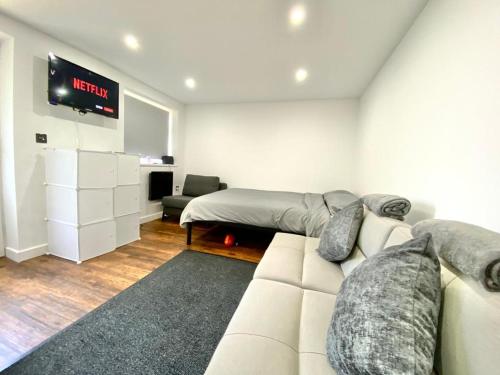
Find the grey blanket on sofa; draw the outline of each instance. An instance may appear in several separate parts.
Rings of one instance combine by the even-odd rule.
[[[281,231],[307,235],[313,237],[319,237],[324,225],[329,220],[330,215],[323,198],[323,194],[272,191],[232,188],[197,197],[190,201],[182,213],[180,223],[184,227],[186,223],[196,221],[211,221],[235,223],[275,229]]]
[[[412,235],[416,237],[426,233],[431,233],[433,244],[440,257],[465,274],[481,282],[487,290],[492,291],[500,292],[500,234],[481,227],[456,221],[452,221],[429,219],[418,223],[412,227]]]
[[[408,199],[398,196],[394,195],[382,194],[370,194],[362,197],[363,203],[374,213],[379,216],[389,217],[401,220],[403,220],[403,217],[408,214],[411,208],[411,203]]]

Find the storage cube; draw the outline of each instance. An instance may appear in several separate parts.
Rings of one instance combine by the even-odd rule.
[[[116,246],[118,247],[140,239],[140,213],[134,213],[134,214],[122,216],[115,219],[116,223]]]
[[[46,183],[56,185],[72,187],[77,187],[78,156],[78,152],[74,150],[47,149],[45,157]]]
[[[116,248],[116,224],[114,220],[110,220],[110,221],[83,226],[80,229],[79,246],[80,244],[80,260],[83,261],[103,254],[112,251]]]
[[[48,230],[49,252],[54,255],[67,259],[79,262],[110,252],[116,248],[116,226],[114,220],[91,224],[78,227],[73,225],[48,220]]]
[[[117,166],[116,157],[113,153],[77,150],[46,149],[46,180],[47,184],[71,187],[90,188],[111,188],[116,186],[116,173]]]
[[[111,188],[116,186],[116,158],[114,154],[110,153],[100,153],[83,151],[79,151],[78,170],[78,186],[82,188]]]
[[[75,225],[80,224],[88,224],[112,219],[114,215],[113,208],[113,189],[79,189],[63,187],[55,185],[48,185],[46,189],[47,199],[47,218],[50,220],[63,222]]]
[[[136,213],[140,211],[139,202],[139,185],[131,185],[127,186],[119,186],[114,189],[114,216],[121,216],[129,214]]]
[[[46,182],[48,241],[49,252],[57,256],[79,262],[98,256],[115,249],[118,242],[120,246],[139,239],[140,181],[139,156],[119,153],[76,150],[46,149]]]
[[[139,184],[140,180],[140,163],[138,155],[125,154],[121,153],[116,153],[117,161],[117,185],[134,185]]]

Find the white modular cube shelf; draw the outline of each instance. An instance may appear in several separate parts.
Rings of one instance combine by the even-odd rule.
[[[78,150],[46,149],[46,183],[50,185],[54,185],[78,188],[112,188],[116,186],[117,176],[117,164],[116,155],[110,152],[101,152]]]
[[[49,252],[54,255],[79,262],[104,254],[139,238],[139,215],[140,169],[138,156],[120,153],[86,151],[80,150],[46,149],[46,167],[48,242]]]
[[[53,255],[78,262],[81,262],[97,256],[102,255],[115,249],[116,247],[116,225],[114,220],[81,226],[74,226],[74,225],[48,220],[48,232],[49,252]]]
[[[83,225],[113,219],[114,215],[113,208],[113,189],[79,189],[63,187],[55,185],[47,185],[46,189],[47,201],[47,219],[76,225]]]
[[[127,185],[125,186],[117,186],[114,190],[114,216],[121,216],[140,212],[139,193],[139,185]]]
[[[125,154],[121,153],[116,153],[117,161],[117,185],[136,185],[140,183],[140,160],[138,155]]]
[[[139,226],[140,218],[140,213],[133,213],[133,214],[121,216],[115,219],[116,223],[116,245],[117,247],[125,245],[136,240],[140,239],[140,224]]]

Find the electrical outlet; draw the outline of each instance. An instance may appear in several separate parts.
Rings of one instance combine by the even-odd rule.
[[[46,144],[47,142],[47,134],[36,133],[36,139],[35,137],[36,143],[42,143]]]
[[[179,188],[181,188],[177,185],[175,188],[175,191],[178,192],[179,192]]]

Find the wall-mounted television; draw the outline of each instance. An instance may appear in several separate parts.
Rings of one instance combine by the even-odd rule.
[[[59,104],[67,106],[84,113],[91,112],[113,118],[118,119],[119,109],[119,84],[116,82],[57,56],[49,52],[48,63],[48,99],[49,103],[55,105]]]

